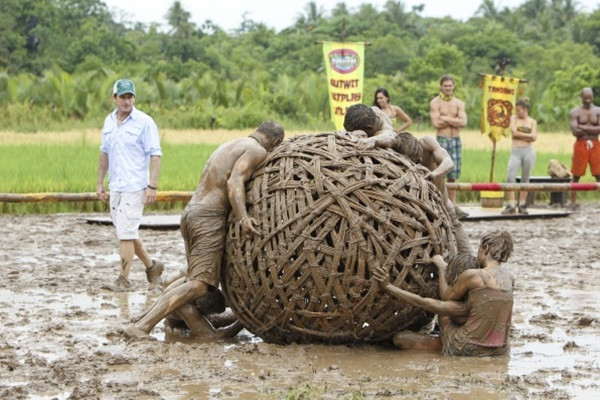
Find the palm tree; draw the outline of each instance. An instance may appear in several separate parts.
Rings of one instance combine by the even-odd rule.
[[[190,22],[191,14],[183,9],[180,1],[175,1],[168,11],[165,17],[172,29],[169,33],[176,36],[180,36],[186,38],[192,34],[194,30],[194,24]]]
[[[410,14],[405,11],[405,5],[402,1],[398,1],[388,0],[384,7],[386,13],[386,17],[389,21],[397,24],[400,26],[405,26],[409,20]]]
[[[497,19],[499,13],[496,5],[494,0],[483,0],[477,10],[475,14],[481,16],[486,19]]]
[[[572,0],[551,0],[550,10],[552,12],[556,27],[565,27],[568,23],[574,19],[577,13],[577,2]]]
[[[296,26],[302,28],[307,31],[313,30],[317,26],[318,26],[323,19],[324,14],[324,10],[322,6],[318,7],[315,1],[310,1],[305,7],[306,15],[300,14],[296,22]]]
[[[345,17],[350,15],[349,11],[346,4],[344,2],[340,2],[336,4],[336,6],[331,10],[332,17],[339,17],[337,16]]]
[[[532,20],[542,15],[547,9],[547,0],[528,0],[522,4],[519,8],[524,13],[526,17]]]

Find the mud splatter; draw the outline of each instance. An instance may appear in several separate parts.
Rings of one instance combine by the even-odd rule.
[[[113,293],[100,289],[103,283],[112,281],[118,273],[117,245],[112,227],[85,224],[83,215],[0,216],[0,341],[0,399],[88,399],[92,398],[189,399],[213,398],[228,399],[284,398],[289,394],[329,399],[347,398],[544,399],[577,399],[600,398],[600,343],[599,309],[600,287],[597,278],[600,262],[597,240],[600,236],[600,204],[584,204],[579,212],[566,218],[519,221],[465,222],[465,228],[475,249],[482,234],[490,229],[503,228],[512,231],[515,241],[515,252],[508,264],[518,277],[513,321],[511,357],[496,359],[451,358],[429,353],[403,352],[381,346],[270,345],[262,342],[245,330],[231,341],[201,342],[171,331],[159,324],[152,333],[156,341],[126,342],[119,332],[131,318],[152,303],[156,295],[148,292],[142,265],[137,260],[130,275],[136,291],[129,293]],[[185,265],[184,246],[178,231],[146,231],[141,232],[149,251],[166,263],[167,273]]]

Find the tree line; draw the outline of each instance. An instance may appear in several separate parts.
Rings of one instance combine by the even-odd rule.
[[[244,128],[256,126],[264,118],[274,118],[294,128],[330,129],[327,87],[322,51],[316,42],[341,39],[366,42],[364,102],[370,104],[376,87],[386,87],[392,96],[392,103],[400,105],[415,121],[428,125],[428,102],[439,92],[439,77],[448,72],[456,78],[456,94],[465,101],[471,129],[478,129],[481,112],[480,73],[498,73],[498,59],[510,59],[505,74],[526,80],[519,94],[531,98],[531,113],[544,130],[568,130],[568,111],[578,104],[580,89],[588,85],[600,93],[600,9],[584,12],[574,0],[526,0],[516,8],[498,7],[499,1],[483,0],[476,13],[467,21],[422,16],[423,5],[409,8],[401,1],[388,1],[381,10],[365,2],[351,11],[342,0],[328,14],[313,1],[308,3],[293,25],[278,32],[263,24],[244,17],[239,27],[227,32],[208,19],[198,27],[179,1],[174,1],[165,17],[169,29],[161,30],[158,23],[148,24],[116,19],[101,0],[3,0],[0,5],[0,123],[3,129],[32,130],[99,125],[106,114],[114,107],[109,93],[113,82],[120,77],[132,77],[138,88],[137,106],[154,116],[160,126],[175,128]]]

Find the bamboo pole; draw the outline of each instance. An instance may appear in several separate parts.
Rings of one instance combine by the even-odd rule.
[[[553,192],[576,191],[591,191],[600,190],[600,183],[459,183],[453,182],[455,183],[447,183],[448,190],[467,191],[548,191]]]
[[[87,192],[85,193],[26,193],[22,194],[4,193],[0,193],[0,202],[15,203],[42,202],[77,202],[100,201],[95,192]],[[157,202],[189,201],[193,193],[194,192],[180,191],[159,191],[157,194]]]
[[[493,146],[491,158],[491,166],[489,182],[493,182],[494,180],[494,170],[495,166],[496,150],[496,140],[494,139],[492,140]]]
[[[545,191],[554,192],[579,191],[593,191],[600,190],[600,183],[456,183],[447,183],[448,190],[465,191],[530,191],[541,192]],[[0,193],[0,202],[15,203],[42,202],[75,202],[100,201],[95,192],[87,192],[85,193],[26,193],[22,194],[6,193]],[[157,202],[170,202],[179,201],[186,202],[190,200],[193,192],[183,191],[159,191],[157,194]]]

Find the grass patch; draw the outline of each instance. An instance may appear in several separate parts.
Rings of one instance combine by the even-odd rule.
[[[88,144],[38,145],[16,145],[0,146],[0,150],[3,154],[3,166],[0,170],[0,192],[8,193],[69,192],[69,193],[94,192],[98,167],[99,150],[97,146]],[[196,144],[162,144],[163,156],[161,165],[160,184],[161,190],[194,190],[205,162],[218,145]]]
[[[3,154],[2,167],[0,171],[0,193],[26,193],[59,192],[72,193],[95,192],[99,153],[98,144],[84,143],[0,145],[0,150]],[[194,191],[203,167],[207,159],[218,146],[213,144],[173,144],[166,143],[162,144],[163,156],[159,183],[162,190]],[[50,202],[30,203],[0,203],[0,213],[46,213],[69,212],[104,212],[108,210],[107,205],[99,202],[70,202],[54,203]],[[157,203],[147,208],[148,211],[178,210],[184,208],[180,201],[170,203]]]
[[[82,130],[84,131],[30,133],[0,132],[0,150],[3,154],[0,172],[0,193],[23,193],[62,192],[71,193],[94,192],[98,165],[100,135],[98,130]],[[250,131],[223,131],[161,130],[163,154],[159,185],[161,190],[193,191],[196,186],[205,162],[220,143],[248,135]],[[463,145],[463,160],[461,182],[489,182],[492,144],[487,137],[474,131],[467,131],[462,133]],[[542,133],[535,145],[537,159],[533,174],[547,176],[547,166],[550,159],[557,159],[567,165],[571,164],[572,135],[564,133]],[[0,213],[106,212],[108,207],[100,202],[83,202],[79,203],[0,203]],[[510,140],[505,139],[498,142],[494,172],[494,182],[504,182],[510,153]],[[170,203],[159,203],[148,207],[147,211],[181,210],[184,205],[180,202]],[[479,202],[479,192],[457,192],[457,202]],[[582,200],[598,200],[598,191],[581,193],[577,196]],[[538,192],[535,200],[549,201],[549,193]],[[593,177],[588,173],[581,182],[594,182]],[[287,138],[307,132],[287,132]],[[421,136],[430,132],[418,132],[415,136]]]

